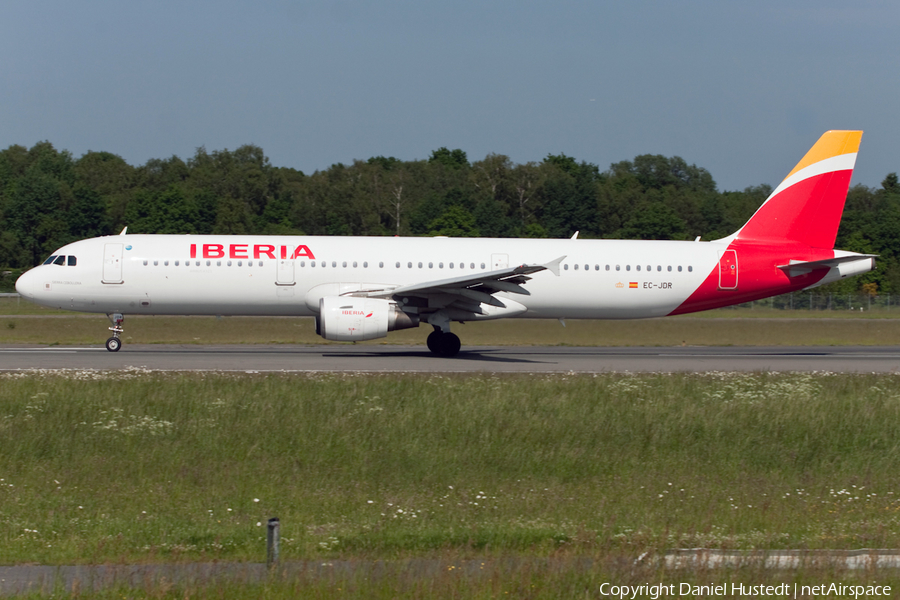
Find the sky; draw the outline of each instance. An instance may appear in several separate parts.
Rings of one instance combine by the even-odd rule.
[[[310,172],[382,154],[404,160],[427,159],[436,148],[463,149],[471,162],[497,152],[520,164],[561,153],[601,167],[643,154],[678,156],[709,171],[722,191],[763,184],[778,185],[822,133],[830,129],[865,129],[853,181],[876,188],[888,173],[900,171],[900,72],[900,3],[893,1],[626,1],[357,1],[121,1],[7,0],[0,4],[0,148],[46,140],[78,157],[89,150],[113,152],[135,166],[154,158],[191,157],[201,145],[210,151],[255,144],[262,147],[272,164]]]

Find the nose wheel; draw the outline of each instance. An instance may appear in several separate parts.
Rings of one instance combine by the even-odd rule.
[[[116,352],[120,350],[122,343],[120,336],[124,331],[122,325],[124,319],[124,315],[117,313],[111,315],[107,315],[113,325],[108,328],[114,334],[106,342],[106,349],[111,352]]]

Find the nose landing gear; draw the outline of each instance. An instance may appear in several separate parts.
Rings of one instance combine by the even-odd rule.
[[[123,329],[122,324],[124,320],[124,315],[117,313],[111,315],[107,314],[108,317],[113,326],[109,327],[108,329],[113,332],[113,336],[108,339],[105,344],[108,351],[112,352],[116,352],[121,348],[122,344],[120,337],[124,330]]]

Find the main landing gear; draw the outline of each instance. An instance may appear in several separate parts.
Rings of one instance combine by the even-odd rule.
[[[459,337],[452,333],[442,331],[440,327],[434,325],[434,330],[427,338],[426,343],[429,350],[436,355],[443,357],[453,357],[459,352],[461,345]]]
[[[124,315],[117,313],[111,315],[107,314],[108,317],[113,326],[108,328],[114,334],[106,342],[106,347],[109,352],[116,352],[122,347],[122,343],[120,336],[123,332],[122,324],[124,320]]]

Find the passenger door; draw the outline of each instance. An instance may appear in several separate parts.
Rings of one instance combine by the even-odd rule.
[[[738,262],[735,250],[726,250],[720,253],[719,270],[719,289],[724,290],[733,290],[737,289],[738,281]]]
[[[102,276],[102,284],[123,284],[123,244],[119,243],[108,243],[104,245],[104,252]]]

